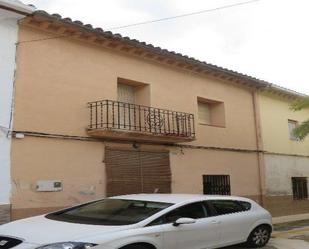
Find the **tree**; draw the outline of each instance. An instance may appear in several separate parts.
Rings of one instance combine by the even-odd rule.
[[[304,140],[309,134],[309,119],[299,125],[294,131],[295,136],[299,138],[300,140]],[[309,108],[309,96],[298,100],[291,104],[291,109],[295,111],[299,111],[306,108]]]

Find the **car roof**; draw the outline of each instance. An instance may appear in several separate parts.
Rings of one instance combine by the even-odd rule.
[[[134,194],[130,195],[124,195],[111,197],[109,198],[118,199],[134,200],[143,201],[148,201],[159,202],[176,204],[186,202],[200,201],[207,200],[220,199],[224,199],[244,201],[250,201],[250,200],[246,198],[233,196],[211,195],[188,194],[187,194]]]

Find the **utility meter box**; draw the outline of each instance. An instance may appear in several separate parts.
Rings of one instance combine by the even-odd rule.
[[[38,180],[37,183],[36,190],[39,192],[53,192],[62,191],[62,181],[58,180]]]

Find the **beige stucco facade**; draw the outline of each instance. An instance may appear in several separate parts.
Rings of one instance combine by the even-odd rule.
[[[69,140],[26,136],[23,140],[14,139],[13,149],[13,166],[12,173],[14,177],[12,182],[13,190],[11,202],[13,207],[12,214],[13,219],[19,218],[49,211],[100,198],[105,196],[106,182],[104,152],[106,146],[132,148],[131,144],[118,143]],[[203,193],[203,185],[202,176],[207,174],[230,175],[231,179],[231,194],[236,195],[247,196],[257,201],[261,200],[259,185],[257,157],[254,153],[246,153],[187,148],[182,148],[174,146],[150,145],[143,145],[138,149],[156,150],[161,149],[170,150],[170,161],[172,173],[172,193]],[[36,192],[36,181],[43,180],[59,180],[63,182],[63,190],[59,192]]]
[[[279,92],[263,92],[259,95],[261,128],[263,140],[265,169],[266,200],[265,205],[276,215],[284,215],[309,212],[309,200],[293,200],[292,177],[309,177],[309,139],[307,138],[303,141],[294,140],[290,139],[290,134],[288,126],[288,120],[293,120],[300,123],[309,118],[309,109],[295,112],[290,109],[291,103],[295,100],[295,96],[280,96]]]
[[[14,129],[18,131],[31,131],[79,136],[86,136],[85,128],[89,121],[89,113],[86,107],[87,102],[104,99],[117,100],[117,78],[128,79],[150,85],[149,106],[197,114],[197,98],[201,97],[224,102],[225,110],[226,127],[222,128],[205,126],[196,124],[197,135],[198,139],[191,144],[198,145],[256,150],[256,137],[254,125],[254,114],[251,94],[250,90],[217,80],[178,70],[150,62],[144,59],[137,58],[72,39],[64,38],[32,43],[21,43],[18,47],[18,60],[19,70],[17,76],[18,86],[16,90],[15,109],[16,120]],[[21,25],[19,39],[24,41],[44,38],[50,34]]]
[[[171,158],[172,172],[174,173],[173,186],[173,191],[177,193],[192,193],[199,194],[203,193],[202,179],[202,175],[212,174],[217,175],[228,174],[231,178],[231,194],[236,195],[247,196],[259,202],[260,202],[260,190],[259,173],[257,161],[257,155],[254,153],[246,153],[222,151],[218,151],[199,149],[187,149],[171,148]],[[250,166],[249,163],[253,163]]]
[[[26,136],[20,139],[14,138],[12,144],[12,180],[13,190],[11,199],[13,219],[27,216],[103,197],[106,195],[106,182],[104,154],[105,147],[112,142],[103,139],[91,138],[85,130],[90,120],[86,102],[105,99],[117,100],[117,80],[121,78],[147,85],[147,91],[140,99],[140,103],[159,108],[195,114],[196,140],[185,144],[163,145],[141,144],[137,149],[163,149],[169,151],[172,176],[172,192],[181,193],[203,193],[203,175],[229,175],[231,179],[231,194],[249,197],[261,201],[261,190],[260,167],[257,150],[256,122],[252,94],[254,89],[214,77],[166,66],[148,59],[96,45],[73,38],[50,39],[34,42],[22,42],[33,40],[41,40],[54,33],[43,30],[42,26],[36,28],[29,24],[20,24],[19,43],[17,53],[17,65],[14,120],[14,133],[21,133]],[[224,103],[225,127],[198,124],[198,98]],[[37,180],[58,180],[63,182],[63,190],[58,192],[37,192],[36,187]],[[125,146],[132,148],[131,142],[112,141],[114,147]]]
[[[290,155],[296,155],[309,156],[309,140],[308,138],[303,141],[295,141],[290,139],[289,134],[288,124],[288,120],[294,120],[300,123],[308,119],[309,115],[309,110],[307,109],[295,112],[289,108],[291,104],[295,98],[291,98],[281,97],[273,93],[264,92],[258,96],[260,96],[260,114],[262,125],[262,133],[264,148],[264,150],[270,153],[278,153]]]

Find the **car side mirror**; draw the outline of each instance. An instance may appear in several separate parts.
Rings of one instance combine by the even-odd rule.
[[[197,221],[195,219],[189,218],[180,218],[176,220],[173,224],[173,226],[177,227],[181,225],[192,224],[193,224]]]

